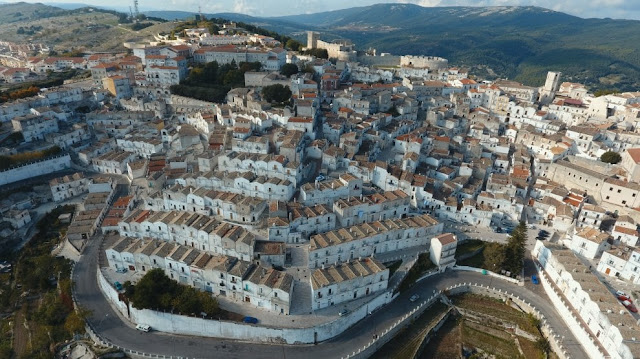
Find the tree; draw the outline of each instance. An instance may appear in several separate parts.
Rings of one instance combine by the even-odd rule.
[[[293,51],[299,51],[302,46],[302,44],[298,41],[294,39],[290,39],[286,42],[285,47]]]
[[[612,164],[616,164],[620,162],[621,160],[621,156],[619,153],[612,151],[608,151],[601,155],[600,160],[603,162]]]
[[[502,269],[505,258],[505,247],[503,244],[492,242],[488,243],[487,242],[483,251],[484,263],[485,268],[489,270],[494,272],[498,272]]]
[[[289,77],[299,72],[298,66],[294,64],[290,63],[286,63],[288,64],[284,64],[280,70],[281,74],[284,76]]]
[[[510,271],[512,275],[520,273],[523,267],[523,263],[525,255],[525,247],[527,238],[526,231],[526,225],[522,220],[511,234],[508,240],[505,252],[505,256],[504,269]]]
[[[290,101],[292,93],[289,87],[279,84],[275,84],[273,85],[265,86],[262,90],[263,97],[266,101],[271,102],[284,103]]]

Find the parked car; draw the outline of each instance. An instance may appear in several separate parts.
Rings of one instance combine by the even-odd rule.
[[[243,318],[243,322],[245,323],[256,324],[258,323],[258,319],[254,317],[247,316]]]
[[[321,174],[319,175],[314,179],[319,182],[322,181],[323,181],[327,178],[323,175]]]
[[[620,291],[616,291],[616,296],[619,300],[623,301],[627,301],[632,302],[631,297],[624,292]]]
[[[123,268],[120,268],[116,269],[116,272],[119,273],[125,273],[127,272],[127,268],[121,267]]]
[[[115,284],[114,285],[116,289],[117,290],[119,291],[123,289],[123,287],[121,283],[117,281],[113,283]]]
[[[414,302],[418,300],[419,299],[419,295],[417,294],[412,295],[409,299],[411,301],[409,302]]]
[[[536,229],[536,226],[533,224],[529,224],[527,227],[530,229]]]
[[[539,280],[537,276],[538,275],[532,275],[531,280],[533,284],[537,285],[539,284]]]
[[[346,316],[349,312],[349,310],[347,309],[343,309],[343,310],[339,312],[339,316]]]
[[[147,332],[151,331],[151,327],[148,325],[142,324],[138,324],[136,327],[136,329],[144,332]]]
[[[638,311],[634,304],[627,300],[623,301],[622,300],[622,304],[630,311],[634,313],[637,313]]]

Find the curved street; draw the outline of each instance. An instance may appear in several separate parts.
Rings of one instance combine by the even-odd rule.
[[[419,294],[423,298],[429,298],[434,292],[459,283],[476,283],[490,286],[513,293],[536,307],[546,318],[550,325],[557,334],[563,337],[562,343],[571,358],[583,358],[587,355],[544,294],[540,295],[526,288],[495,278],[472,272],[448,271],[443,275],[436,275],[419,282],[409,291],[401,295],[389,305],[367,317],[335,338],[315,345],[282,345],[251,343],[224,339],[174,335],[157,332],[146,333],[135,330],[133,325],[119,316],[112,308],[100,290],[96,280],[98,253],[100,242],[99,238],[94,238],[87,243],[84,253],[76,264],[74,274],[75,296],[79,305],[91,311],[92,315],[87,319],[98,334],[103,338],[120,347],[149,354],[195,358],[211,357],[214,352],[229,358],[339,358],[347,355],[369,343],[374,335],[379,334],[416,306],[407,299],[414,294]]]

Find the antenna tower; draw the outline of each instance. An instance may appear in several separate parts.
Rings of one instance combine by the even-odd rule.
[[[134,12],[135,18],[138,18],[139,15],[138,0],[134,0],[133,2],[134,6]]]

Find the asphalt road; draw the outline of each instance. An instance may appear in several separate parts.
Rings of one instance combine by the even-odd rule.
[[[401,295],[392,303],[364,319],[336,338],[316,345],[282,345],[260,344],[213,338],[182,336],[156,332],[144,333],[136,330],[131,323],[124,321],[116,314],[98,288],[96,277],[99,240],[90,240],[74,270],[75,294],[79,305],[93,312],[88,320],[95,330],[104,338],[121,347],[150,354],[169,355],[193,358],[209,358],[213,355],[228,358],[339,358],[351,353],[371,341],[374,334],[379,334],[416,306],[407,299],[414,294],[418,294],[425,300],[435,291],[459,283],[475,283],[493,286],[499,289],[515,293],[521,298],[534,305],[544,315],[555,332],[564,337],[564,345],[568,350],[571,357],[578,358],[587,357],[583,350],[548,300],[528,289],[502,280],[472,272],[448,271],[444,274],[431,277],[420,282],[410,291]]]

